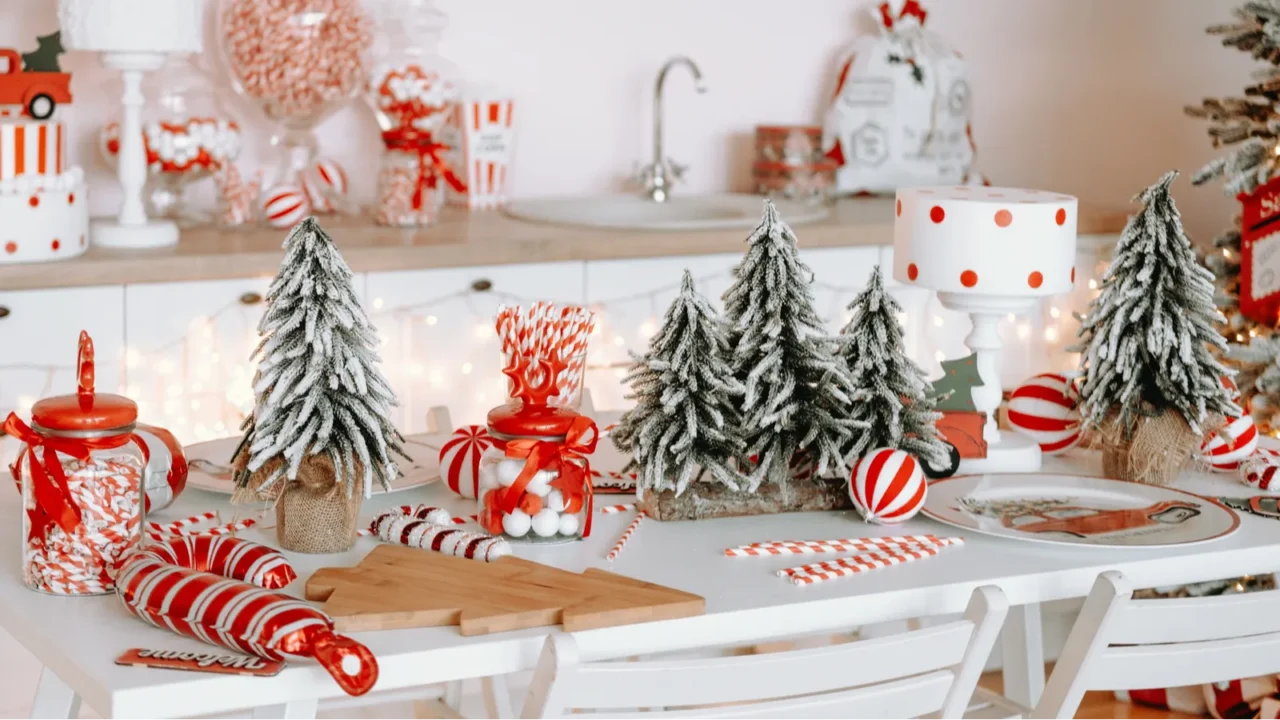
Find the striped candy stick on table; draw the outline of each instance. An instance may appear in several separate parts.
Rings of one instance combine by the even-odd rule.
[[[862,538],[827,541],[789,541],[778,543],[761,543],[724,549],[725,556],[738,557],[771,556],[792,554],[796,555],[878,550],[885,549],[923,547],[956,544],[963,542],[961,538],[925,536],[906,536],[902,538]]]
[[[623,533],[613,547],[606,556],[606,560],[612,562],[620,554],[647,516],[644,512],[638,512],[635,518]]]
[[[784,569],[777,571],[778,576],[791,577],[819,572],[839,567],[867,567],[877,562],[886,562],[904,559],[918,560],[938,555],[943,548],[939,547],[922,547],[914,549],[902,549],[894,551],[872,551],[864,552],[848,558],[834,558],[830,560]]]
[[[845,538],[810,540],[783,540],[756,542],[741,547],[763,547],[808,544],[820,544],[845,545],[861,543],[872,544],[924,544],[935,543],[945,539],[931,534],[921,535],[891,536],[875,537]]]
[[[813,565],[813,569],[805,571],[796,570],[795,574],[785,575],[794,585],[803,585],[849,576],[906,563],[925,558],[928,555],[902,555],[880,554],[876,556],[861,556],[849,559],[837,559]]]

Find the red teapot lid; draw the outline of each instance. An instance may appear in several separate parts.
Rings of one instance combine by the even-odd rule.
[[[137,405],[131,400],[120,395],[95,393],[95,368],[93,343],[87,332],[81,331],[77,364],[77,394],[55,396],[37,401],[32,408],[32,421],[37,430],[47,430],[63,432],[99,432],[111,430],[129,430],[137,421]]]

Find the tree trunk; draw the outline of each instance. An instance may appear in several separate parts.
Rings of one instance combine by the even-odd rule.
[[[657,493],[646,493],[639,503],[639,509],[656,521],[689,520],[782,513],[852,509],[853,505],[848,492],[847,482],[807,478],[792,478],[783,486],[770,482],[763,483],[754,494],[732,490],[720,484],[693,484],[679,498],[670,490]]]

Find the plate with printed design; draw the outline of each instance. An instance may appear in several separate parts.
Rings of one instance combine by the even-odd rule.
[[[934,482],[929,487],[923,514],[948,525],[974,532],[1019,540],[1089,547],[1161,547],[1202,543],[1225,537],[1239,528],[1239,516],[1215,500],[1168,488],[1100,478],[1066,475],[1013,473],[960,476]]]

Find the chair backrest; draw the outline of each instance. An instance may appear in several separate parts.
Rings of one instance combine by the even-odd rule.
[[[577,636],[561,632],[548,638],[534,675],[522,717],[562,717],[596,711],[611,717],[642,717],[653,720],[669,717],[910,717],[941,711],[941,717],[962,717],[1007,612],[1007,601],[1001,589],[989,585],[974,591],[963,619],[897,635],[818,648],[696,660],[583,661]],[[632,652],[617,647],[616,658],[652,649],[652,642]],[[664,622],[643,625],[652,633],[663,633]],[[830,632],[850,629],[831,627]]]
[[[1121,572],[1111,571],[1102,573],[1093,586],[1035,710],[1033,717],[1073,717],[1085,691],[1188,686],[1280,672],[1280,591],[1173,599],[1132,599],[1133,587]]]

